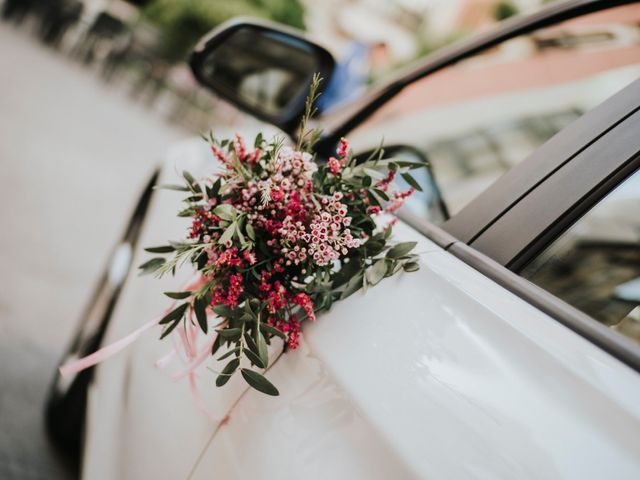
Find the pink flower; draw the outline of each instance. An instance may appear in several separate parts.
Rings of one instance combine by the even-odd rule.
[[[341,170],[343,166],[342,162],[336,158],[331,156],[328,162],[328,166],[330,171],[333,175],[337,175]]]
[[[214,156],[220,161],[225,164],[229,161],[225,153],[220,149],[214,145],[211,145],[211,149]]]
[[[234,148],[237,156],[240,161],[244,161],[246,156],[246,148],[244,140],[240,134],[236,133],[235,137]]]

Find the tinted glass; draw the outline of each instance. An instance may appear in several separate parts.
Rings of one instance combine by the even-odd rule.
[[[635,173],[583,217],[523,270],[522,276],[603,323],[623,333],[639,343],[640,341],[640,174]]]
[[[433,173],[449,212],[453,215],[489,186],[500,176],[525,158],[557,132],[640,76],[640,5],[630,5],[591,14],[511,40],[416,82],[405,89],[349,135],[353,145],[362,150],[370,148],[384,138],[386,144],[405,144],[419,149],[433,164]],[[424,217],[429,210],[414,203],[407,206]]]
[[[207,81],[224,91],[233,98],[238,98],[247,105],[258,109],[267,115],[278,116],[289,107],[292,101],[306,95],[312,75],[320,69],[316,55],[306,43],[274,32],[263,31],[252,28],[242,28],[237,30],[209,53],[202,66],[203,75]]]

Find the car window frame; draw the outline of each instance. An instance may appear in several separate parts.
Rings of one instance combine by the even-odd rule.
[[[320,118],[326,134],[314,147],[320,157],[329,158],[333,153],[340,138],[346,136],[406,87],[427,76],[492,47],[537,30],[593,13],[639,2],[635,0],[569,0],[550,5],[530,15],[515,17],[502,22],[493,30],[437,51],[415,66],[411,66],[355,102],[346,115],[341,111]],[[538,152],[536,162],[544,161],[544,169],[538,164],[535,169],[524,171],[522,166],[529,158],[505,174],[504,180],[491,186],[443,224],[442,229],[449,235],[467,244],[477,237],[542,181],[583,149],[587,147],[629,114],[625,101],[611,102],[615,95],[598,107],[577,119],[534,152],[530,157]]]
[[[506,213],[484,229],[481,235],[482,242],[465,242],[447,230],[446,223],[440,227],[404,211],[400,218],[448,252],[568,328],[640,373],[640,347],[620,333],[612,330],[588,315],[522,277],[518,273],[527,262],[556,239],[608,194],[640,169],[640,137],[632,135],[629,139],[630,145],[620,145],[620,133],[640,132],[640,78],[585,115],[585,122],[605,131],[584,148],[575,149],[580,142],[576,135],[584,129],[580,124],[572,128],[580,119],[562,130],[521,163],[524,172],[531,171],[540,155],[552,154],[557,145],[567,151],[575,150],[579,154],[560,157],[559,167],[521,196]],[[576,182],[570,195],[564,196],[568,178],[588,164],[590,175],[595,175],[599,185],[595,188],[588,182]],[[528,238],[517,235],[519,226],[512,223],[511,218],[536,218],[534,233]],[[545,201],[549,201],[549,191],[564,202],[561,215],[550,215],[540,197],[541,192],[545,193]],[[602,154],[603,149],[608,150],[607,162],[595,162]],[[628,153],[634,149],[634,155],[618,155],[622,149]],[[606,124],[621,115],[622,119],[611,125]],[[510,254],[501,256],[501,252],[508,247]]]
[[[640,166],[640,140],[636,132],[640,131],[640,78],[605,102],[602,106],[624,102],[630,111],[619,121],[609,126],[604,133],[579,150],[535,186],[522,194],[520,198],[475,237],[465,243],[513,271],[518,271],[536,255]],[[525,172],[534,170],[541,155],[554,155],[548,147],[555,140],[561,144],[571,139],[570,125],[537,150],[521,164]],[[509,181],[508,174],[495,183],[496,190]],[[604,128],[607,117],[601,117],[600,112],[593,110]],[[516,219],[528,219],[525,225]],[[553,209],[546,208],[549,203],[553,203]],[[608,161],[601,161],[605,153]]]
[[[507,218],[514,215],[532,215],[532,201],[544,187],[561,191],[569,173],[579,168],[605,143],[610,142],[615,153],[614,133],[622,126],[640,126],[637,122],[640,115],[640,78],[564,128],[462,209],[440,226],[405,211],[400,211],[399,218],[448,252],[619,360],[640,373],[640,347],[624,336],[603,325],[595,319],[518,275],[517,271],[534,255],[556,238],[602,198],[640,167],[640,154],[630,158],[612,156],[614,160],[607,168],[594,171],[603,175],[597,188],[576,184],[578,201],[553,220],[545,216],[539,223],[539,231],[524,242],[522,238],[515,240],[504,234]],[[479,39],[459,48],[457,56],[447,51],[429,63],[405,85],[489,47],[535,30],[590,13],[637,2],[633,1],[575,1],[562,4],[556,9],[548,8],[536,18],[505,26],[502,30],[492,33],[483,42]],[[334,135],[325,138],[318,152],[335,147],[336,140],[363,121],[403,88],[391,84],[368,110],[366,105],[359,113],[360,119],[349,128],[333,129]],[[512,256],[501,256],[497,253],[507,242]]]

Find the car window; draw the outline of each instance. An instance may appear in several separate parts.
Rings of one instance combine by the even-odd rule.
[[[434,177],[449,213],[454,215],[504,173],[523,160],[543,143],[570,123],[629,84],[640,76],[640,5],[628,5],[590,14],[510,40],[413,83],[397,95],[366,121],[348,135],[356,151],[367,150],[377,145],[382,137],[387,145],[406,145],[420,150],[431,163]],[[428,192],[413,196],[406,206],[416,213],[433,221],[426,203],[433,195]]]
[[[640,172],[636,172],[600,202],[538,256],[521,272],[522,276],[606,325],[612,327],[640,344]]]

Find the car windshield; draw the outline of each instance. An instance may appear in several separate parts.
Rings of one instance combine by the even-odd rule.
[[[434,177],[449,213],[454,215],[498,178],[571,122],[629,84],[640,76],[640,6],[629,5],[587,15],[512,39],[411,84],[382,107],[375,114],[348,135],[357,152],[374,148],[383,137],[385,145],[407,145],[420,151],[431,163]],[[424,218],[437,222],[429,202],[436,194],[424,175],[425,192],[413,196],[407,207]]]

